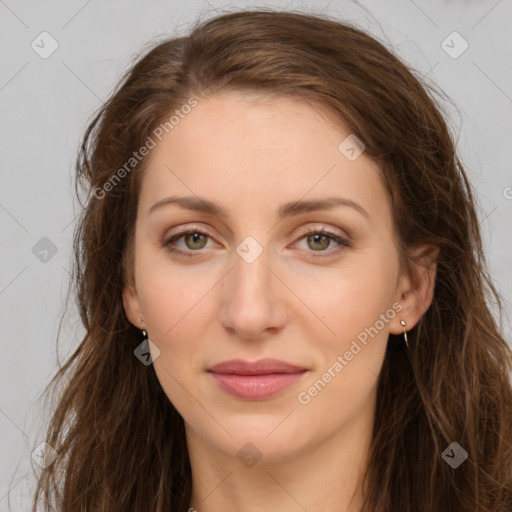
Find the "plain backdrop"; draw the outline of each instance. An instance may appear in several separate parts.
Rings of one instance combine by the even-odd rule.
[[[0,510],[28,511],[34,481],[32,451],[44,440],[43,413],[48,414],[38,396],[55,372],[58,364],[81,339],[82,332],[72,300],[57,352],[56,337],[68,284],[72,236],[79,204],[74,200],[73,169],[80,138],[92,113],[101,105],[137,53],[158,37],[183,35],[195,20],[244,7],[269,7],[327,14],[358,24],[379,39],[420,73],[435,82],[454,102],[445,106],[461,158],[478,193],[479,213],[491,272],[509,313],[512,294],[511,260],[512,190],[512,85],[511,2],[499,0],[395,0],[275,2],[162,1],[30,1],[0,0],[0,113],[0,164],[1,168],[0,209],[2,240],[0,286],[0,310],[2,325],[0,372]],[[505,330],[510,341],[510,320],[505,317]]]

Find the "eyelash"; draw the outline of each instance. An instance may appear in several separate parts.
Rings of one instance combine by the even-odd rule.
[[[332,250],[307,251],[314,253],[310,256],[313,258],[319,258],[330,257],[351,246],[350,242],[346,239],[332,232],[322,229],[312,229],[302,234],[302,236],[298,239],[301,240],[312,235],[324,235],[338,243],[340,245]],[[168,252],[185,257],[196,257],[203,251],[200,249],[193,251],[184,251],[171,246],[171,243],[176,241],[186,235],[198,233],[205,236],[211,238],[210,234],[200,229],[194,228],[178,233],[165,240],[162,245]],[[325,254],[313,254],[319,252]]]

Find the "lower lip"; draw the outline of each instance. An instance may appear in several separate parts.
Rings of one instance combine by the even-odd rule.
[[[247,400],[259,400],[269,398],[275,395],[299,381],[307,371],[305,371],[294,373],[280,373],[261,375],[246,375],[222,374],[210,372],[220,387],[226,392],[236,397]]]

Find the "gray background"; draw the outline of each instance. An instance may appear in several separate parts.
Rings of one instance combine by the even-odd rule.
[[[43,424],[49,411],[38,396],[56,370],[58,354],[61,362],[83,335],[72,301],[57,354],[55,342],[69,276],[72,235],[78,207],[73,197],[72,172],[79,141],[92,112],[103,102],[133,57],[158,36],[184,34],[196,17],[204,18],[239,7],[267,6],[326,13],[357,23],[390,47],[417,70],[437,83],[456,104],[446,104],[451,130],[457,137],[460,156],[478,193],[481,223],[491,272],[505,300],[506,314],[511,312],[512,282],[509,266],[512,250],[510,231],[512,216],[512,115],[511,35],[512,7],[510,0],[361,1],[255,2],[145,1],[30,1],[0,0],[1,73],[0,78],[0,163],[3,183],[0,192],[0,219],[3,232],[2,239],[0,287],[0,314],[3,328],[0,363],[0,511],[8,510],[9,499],[12,510],[28,511],[33,484],[31,452],[44,438]],[[40,34],[46,30],[58,44],[57,50],[45,59],[40,54],[51,50],[51,40]],[[465,43],[456,36],[447,37],[456,30],[470,46],[455,59]],[[505,317],[505,329],[510,340],[510,319]]]

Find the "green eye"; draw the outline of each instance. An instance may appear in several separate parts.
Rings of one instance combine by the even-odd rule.
[[[347,247],[351,246],[349,241],[335,233],[324,230],[320,230],[314,229],[304,234],[299,240],[306,239],[307,249],[304,249],[312,255],[310,256],[316,258],[319,257],[327,257],[332,256]],[[338,246],[331,249],[327,250],[333,240]]]
[[[208,236],[203,233],[199,232],[191,232],[184,235],[183,237],[187,246],[192,249],[195,250],[203,248],[206,244],[206,237]],[[202,239],[201,241],[201,237],[203,237]]]
[[[323,250],[328,248],[330,242],[330,238],[328,236],[316,233],[318,234],[308,235],[307,238],[308,245],[311,243],[320,245],[321,246],[316,248]]]

